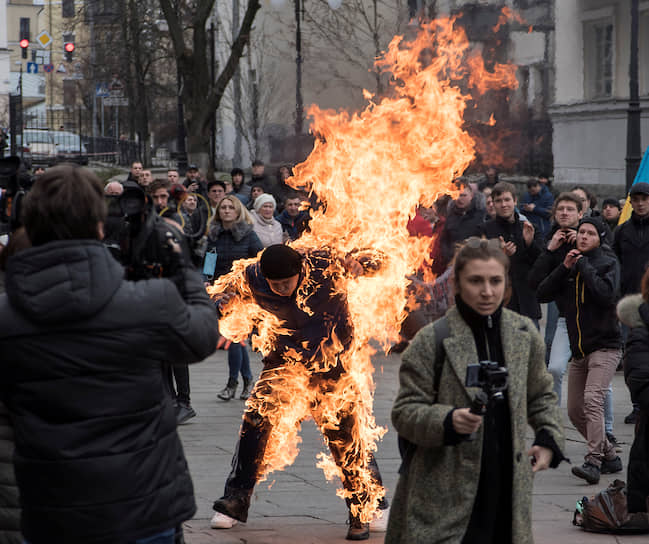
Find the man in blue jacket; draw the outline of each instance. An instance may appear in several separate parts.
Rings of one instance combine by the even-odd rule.
[[[0,295],[0,372],[0,399],[5,403],[15,429],[15,470],[21,498],[23,535],[30,544],[94,544],[150,542],[173,544],[177,528],[196,512],[191,478],[177,431],[175,408],[167,390],[161,361],[198,362],[214,352],[216,341],[216,314],[197,272],[183,264],[179,246],[170,245],[177,260],[175,283],[168,279],[124,281],[124,270],[101,242],[106,212],[101,181],[90,171],[76,166],[62,165],[47,170],[26,197],[23,209],[24,226],[32,246],[8,258],[6,273],[6,294]]]
[[[554,198],[552,194],[546,186],[541,184],[538,179],[532,179],[527,182],[528,190],[521,199],[521,211],[532,224],[541,237],[541,239],[545,239],[551,228],[551,221],[552,209],[554,202]]]

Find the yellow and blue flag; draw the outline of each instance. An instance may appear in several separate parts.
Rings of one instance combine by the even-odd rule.
[[[641,182],[649,182],[649,147],[645,152],[639,168],[634,180],[633,184]],[[627,194],[626,201],[622,210],[618,221],[618,225],[622,224],[630,218],[632,211],[629,194]]]

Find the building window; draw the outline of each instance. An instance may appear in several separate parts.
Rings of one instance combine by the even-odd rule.
[[[613,96],[615,39],[613,23],[608,21],[601,21],[587,23],[584,30],[584,47],[586,90],[587,98],[593,99],[600,98],[607,98]]]
[[[74,0],[62,0],[62,17],[67,18],[74,17],[75,15]]]
[[[21,17],[19,23],[19,31],[20,33],[19,40],[25,39],[30,40],[30,19],[28,18]]]

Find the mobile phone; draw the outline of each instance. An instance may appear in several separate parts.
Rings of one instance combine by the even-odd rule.
[[[206,252],[203,267],[202,273],[207,276],[211,279],[213,277],[217,260],[217,253],[215,249],[211,249]]]

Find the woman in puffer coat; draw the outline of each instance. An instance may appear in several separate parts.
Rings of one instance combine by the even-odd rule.
[[[253,219],[237,197],[232,195],[227,195],[219,203],[208,229],[208,238],[206,259],[215,259],[214,270],[206,270],[205,265],[203,271],[206,281],[212,281],[221,276],[230,272],[233,262],[240,259],[254,257],[264,248],[259,238],[253,229]],[[232,343],[228,348],[229,379],[225,387],[216,395],[223,400],[228,401],[235,397],[239,373],[243,379],[243,388],[240,394],[240,399],[244,400],[248,398],[253,385],[248,353],[244,345],[237,343]]]
[[[618,319],[631,329],[627,338],[624,365],[625,379],[634,403],[638,403],[639,410],[634,441],[631,448],[628,465],[627,480],[627,500],[629,512],[647,512],[649,505],[649,269],[643,276],[641,284],[641,294],[630,295],[622,299],[617,306]]]

